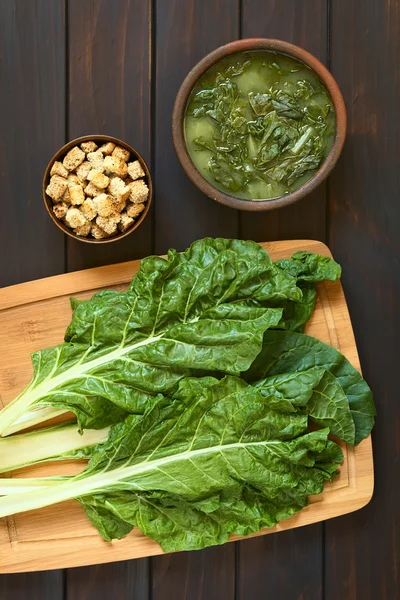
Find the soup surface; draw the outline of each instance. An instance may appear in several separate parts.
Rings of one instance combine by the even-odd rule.
[[[307,65],[283,54],[266,51],[240,52],[218,62],[199,79],[189,98],[185,116],[185,136],[188,149],[193,162],[202,175],[215,187],[228,194],[244,199],[252,200],[271,199],[285,195],[298,188],[314,175],[326,157],[333,142],[335,131],[335,114],[330,95],[317,76]]]

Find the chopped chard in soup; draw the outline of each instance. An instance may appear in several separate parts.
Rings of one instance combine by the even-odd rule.
[[[185,131],[186,143],[193,162],[202,175],[215,187],[228,194],[239,198],[251,200],[271,199],[285,195],[299,188],[315,174],[328,154],[335,135],[335,114],[330,95],[317,76],[307,65],[285,55],[268,51],[238,53],[218,62],[203,75],[194,87],[188,102],[185,118]]]

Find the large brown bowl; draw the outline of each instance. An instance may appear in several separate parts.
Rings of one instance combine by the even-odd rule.
[[[218,48],[201,60],[189,73],[183,82],[177,95],[173,111],[172,122],[173,141],[180,162],[190,179],[201,191],[214,200],[235,209],[253,211],[263,211],[285,206],[294,203],[311,192],[329,175],[336,163],[342,150],[346,134],[347,119],[344,101],[338,85],[326,67],[316,58],[302,48],[281,40],[258,38],[234,41]],[[209,68],[222,59],[237,52],[264,50],[282,53],[298,60],[306,64],[315,72],[330,94],[336,115],[336,131],[334,140],[328,155],[316,174],[297,190],[284,196],[267,200],[244,200],[224,193],[216,188],[203,177],[192,161],[187,148],[184,132],[184,118],[189,97],[198,80]]]
[[[141,225],[149,211],[153,195],[153,189],[151,175],[148,166],[140,154],[132,147],[125,142],[117,138],[105,135],[96,134],[83,136],[70,141],[57,151],[48,164],[43,178],[42,187],[43,200],[47,211],[50,217],[57,227],[70,237],[85,243],[100,244],[114,242],[126,237],[132,233]],[[143,168],[145,175],[145,181],[149,189],[149,193],[145,208],[141,215],[127,231],[110,237],[98,240],[91,237],[87,237],[77,236],[74,232],[55,216],[52,209],[54,204],[52,200],[45,192],[50,180],[50,171],[52,166],[55,161],[62,161],[63,157],[75,146],[79,146],[82,142],[93,141],[99,145],[110,141],[128,150],[131,154],[131,160],[138,160]]]

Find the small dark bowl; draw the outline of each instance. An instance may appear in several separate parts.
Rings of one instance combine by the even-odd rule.
[[[235,41],[218,48],[202,59],[189,73],[183,82],[177,95],[173,111],[172,122],[173,142],[180,162],[186,173],[192,181],[201,191],[214,200],[220,203],[236,209],[252,211],[264,211],[289,205],[299,200],[311,192],[327,177],[334,167],[340,155],[345,141],[347,121],[345,105],[339,87],[331,74],[319,60],[303,49],[284,41],[271,39],[255,38]],[[237,52],[259,50],[274,51],[294,58],[308,65],[318,76],[331,96],[336,116],[336,130],[335,137],[328,155],[318,171],[304,184],[292,193],[271,200],[243,200],[227,194],[216,188],[203,177],[192,161],[187,148],[184,132],[184,119],[188,100],[192,90],[201,76],[212,66],[219,61]]]
[[[69,142],[57,151],[48,164],[43,178],[42,187],[43,200],[47,211],[50,217],[60,230],[69,236],[82,242],[96,244],[102,244],[117,241],[128,236],[140,226],[149,211],[153,196],[153,188],[152,181],[149,169],[146,163],[139,153],[132,147],[125,142],[115,137],[104,135],[88,135],[74,139]],[[93,141],[101,145],[110,141],[128,150],[131,154],[131,160],[139,160],[140,163],[145,173],[145,181],[149,189],[149,193],[145,208],[136,222],[125,232],[117,234],[113,236],[98,240],[91,237],[87,237],[77,236],[74,232],[55,216],[52,209],[54,204],[52,200],[45,192],[50,180],[50,171],[53,164],[56,160],[62,162],[63,157],[75,146],[80,146],[81,142]]]

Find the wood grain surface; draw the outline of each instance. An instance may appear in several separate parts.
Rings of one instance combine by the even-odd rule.
[[[141,261],[130,262],[66,274],[0,289],[0,316],[2,323],[0,334],[0,399],[4,406],[24,389],[32,377],[32,368],[29,355],[36,350],[59,343],[70,320],[69,299],[72,293],[77,299],[85,299],[102,289],[126,289]],[[0,521],[0,572],[28,571],[112,562],[127,558],[140,558],[163,553],[158,544],[140,534],[137,528],[124,539],[108,543],[104,542],[86,518],[82,506],[75,502],[71,501],[9,517]],[[357,510],[369,502],[373,488],[372,442],[369,437],[355,448],[342,444],[345,459],[340,469],[340,476],[319,495],[310,498],[310,506],[272,528],[265,529],[251,537],[296,528]],[[337,348],[359,369],[359,360],[344,296],[340,282],[323,282],[318,287],[318,298],[315,311],[306,329],[308,333]],[[153,564],[153,576],[157,582],[167,565],[171,571],[188,561],[194,571],[211,560],[215,568],[207,570],[209,581],[206,585],[214,588],[214,594],[225,592],[230,584],[234,590],[234,580],[222,566],[223,561],[233,563],[236,549],[230,546],[214,560],[212,552],[184,553],[182,558],[168,557]],[[302,249],[329,255],[329,249],[319,241],[295,240],[261,244],[274,260],[290,257],[295,251]],[[80,472],[82,464],[71,461],[33,466],[14,473],[14,478],[71,474]],[[225,581],[218,576],[221,572],[227,573]],[[248,552],[244,549],[244,562]],[[72,572],[70,579],[75,580]]]
[[[399,458],[400,413],[396,377],[397,308],[400,298],[400,248],[398,243],[400,180],[398,174],[399,142],[399,0],[83,0],[0,0],[0,286],[4,286],[70,270],[122,261],[166,250],[170,244],[182,248],[201,235],[228,235],[260,240],[308,237],[327,241],[344,268],[343,280],[365,375],[374,390],[378,413],[375,437],[376,487],[373,501],[366,509],[331,522],[242,542],[235,553],[233,544],[208,551],[57,572],[0,576],[0,600],[50,599],[54,600],[121,599],[149,600],[154,595],[165,599],[228,600],[247,598],[269,600],[400,600],[399,486],[394,472]],[[239,214],[219,206],[197,192],[178,165],[171,143],[170,114],[175,92],[190,67],[208,51],[231,39],[256,35],[276,37],[299,43],[329,65],[341,88],[348,108],[349,128],[345,151],[328,184],[298,205],[264,215]],[[42,173],[53,152],[72,136],[96,130],[113,133],[137,146],[149,162],[157,185],[153,213],[128,244],[118,243],[105,250],[65,241],[43,211],[40,190]]]
[[[326,525],[326,600],[339,598],[400,600],[400,483],[397,475],[400,455],[400,407],[397,376],[400,292],[400,184],[398,158],[400,154],[399,103],[400,99],[400,6],[398,0],[384,0],[377,2],[351,1],[332,3],[332,70],[342,90],[348,111],[349,133],[344,152],[330,183],[330,223],[329,235],[333,250],[343,266],[343,280],[358,342],[364,373],[374,391],[378,417],[374,431],[376,486],[373,501],[365,511]]]

